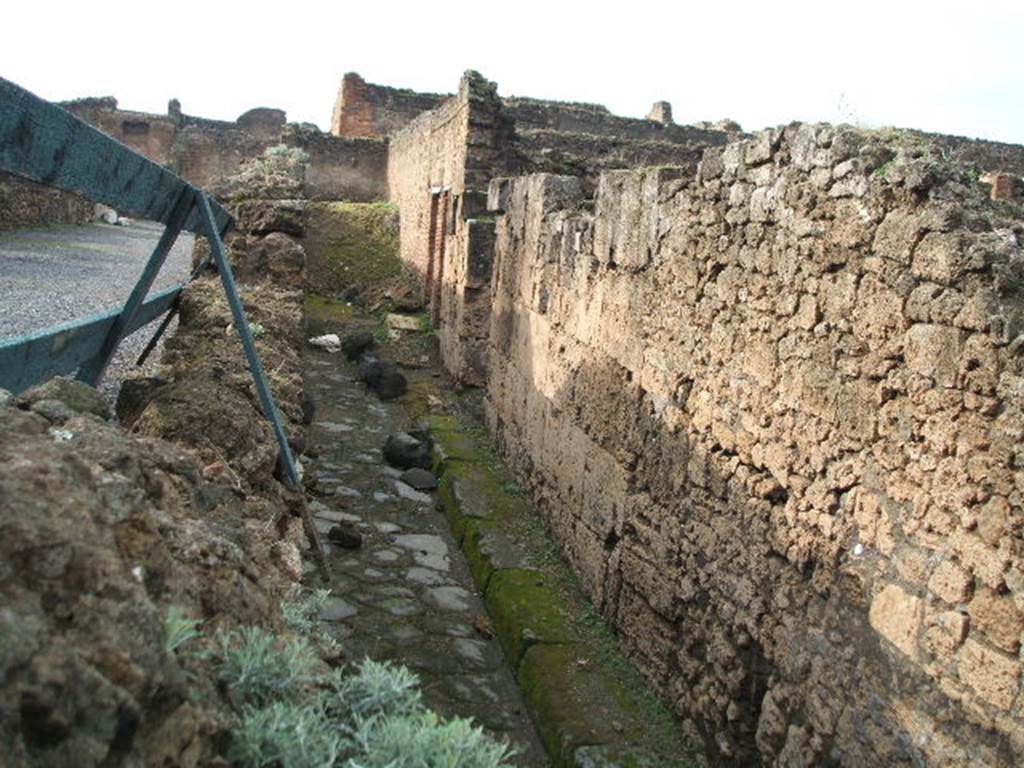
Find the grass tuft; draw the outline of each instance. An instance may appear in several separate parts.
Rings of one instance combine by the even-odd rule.
[[[165,640],[164,645],[166,653],[173,653],[181,646],[190,640],[200,637],[202,633],[197,629],[201,622],[187,616],[181,607],[173,605],[168,608],[165,618],[164,625]]]

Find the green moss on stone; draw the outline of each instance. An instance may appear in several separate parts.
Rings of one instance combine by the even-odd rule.
[[[495,572],[490,579],[485,597],[485,603],[492,620],[495,632],[508,661],[517,669],[525,651],[534,643],[568,643],[574,639],[559,594],[544,581],[543,573],[530,569],[508,569]]]
[[[588,647],[577,644],[557,645],[538,644],[527,650],[520,665],[517,677],[554,767],[577,768],[580,764],[618,766],[622,768],[663,767],[683,768],[696,765],[692,752],[684,751],[675,755],[657,754],[646,747],[650,726],[634,696],[600,665],[593,663]],[[580,758],[590,755],[589,764]]]
[[[627,660],[617,638],[582,594],[567,564],[559,557],[551,536],[505,465],[498,457],[483,427],[454,411],[446,413],[433,412],[426,417],[436,444],[440,482],[439,494],[478,586],[485,591],[485,602],[496,634],[508,660],[516,669],[532,714],[555,766],[641,768],[682,768],[699,765],[693,744],[684,736],[683,729]],[[528,552],[524,566],[510,566],[510,558],[518,558]]]
[[[308,256],[308,290],[324,294],[339,293],[353,287],[363,290],[395,281],[402,276],[403,270],[398,254],[398,229],[397,208],[387,203],[365,203],[332,202],[310,204],[305,245]]]
[[[306,313],[309,335],[315,336],[327,333],[338,333],[351,319],[353,315],[353,309],[347,302],[316,295],[306,294]]]

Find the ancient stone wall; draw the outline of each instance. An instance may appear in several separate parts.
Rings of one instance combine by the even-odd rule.
[[[90,220],[94,212],[93,202],[81,196],[38,184],[14,175],[0,172],[0,230],[27,228],[59,224],[80,224]]]
[[[725,132],[693,129],[613,116],[601,106],[499,98],[495,84],[470,71],[462,80],[458,94],[434,109],[419,116],[391,138],[388,163],[389,199],[398,205],[401,216],[401,259],[420,275],[440,334],[442,354],[448,368],[461,382],[483,384],[485,373],[487,327],[490,315],[489,282],[493,228],[484,215],[487,184],[497,176],[540,170],[584,174],[591,190],[601,169],[660,163],[695,165],[704,147],[725,142]],[[593,128],[593,133],[567,132]]]
[[[498,216],[492,278],[488,388],[490,426],[542,509],[595,604],[616,629],[653,688],[704,732],[715,765],[1012,766],[1024,759],[1020,653],[1024,616],[1022,521],[1024,405],[1024,259],[1020,210],[993,206],[971,174],[945,164],[941,147],[904,148],[868,133],[796,124],[706,151],[697,171],[666,168],[605,173],[592,204],[580,179],[542,175],[493,182],[490,201]]]
[[[433,322],[439,326],[445,363],[458,377],[479,383],[479,341],[486,337],[486,320],[489,315],[489,293],[467,276],[481,272],[473,260],[485,258],[488,270],[491,254],[481,239],[489,237],[471,223],[486,208],[487,186],[493,177],[514,168],[513,127],[503,114],[495,85],[474,72],[467,72],[461,80],[458,94],[434,110],[426,112],[392,137],[389,148],[388,171],[389,199],[398,205],[401,218],[400,259],[422,280],[425,296],[432,305]],[[442,322],[442,316],[459,323]]]
[[[177,100],[170,101],[167,114],[146,113],[119,109],[116,99],[108,97],[82,99],[59,104],[73,114],[152,160],[165,166],[192,183],[204,187],[235,172],[242,161],[258,154],[268,147],[277,144],[286,120],[285,112],[275,109],[259,108],[248,111],[233,122],[206,119],[182,114]]]
[[[385,138],[402,129],[423,112],[434,109],[450,96],[439,94],[418,93],[407,89],[399,89],[368,83],[356,73],[350,73],[344,75],[332,113],[331,135],[347,137]]]
[[[677,165],[696,166],[706,146],[725,144],[728,136],[721,132],[708,132],[698,141],[680,143],[657,140],[625,140],[609,136],[542,130],[516,130],[516,148],[522,160],[521,167],[531,171],[583,177],[589,192],[594,191],[600,172],[607,170],[662,165]]]
[[[387,195],[387,173],[388,147],[384,140],[339,137],[292,125],[281,134],[281,142],[289,146],[302,148],[309,156],[309,165],[305,178],[305,197],[314,200],[346,200],[356,202],[367,202],[385,199]]]
[[[505,113],[514,120],[518,131],[542,130],[610,137],[620,140],[648,140],[684,143],[704,140],[711,131],[650,119],[637,119],[613,115],[604,106],[591,104],[558,102],[516,97],[509,97],[502,100]]]

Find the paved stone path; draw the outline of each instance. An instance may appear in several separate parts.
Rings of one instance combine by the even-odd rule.
[[[358,551],[329,547],[332,595],[320,616],[351,658],[391,659],[404,664],[420,674],[426,703],[445,715],[471,716],[496,736],[506,738],[518,747],[517,765],[539,768],[548,764],[520,694],[496,640],[483,636],[477,627],[485,612],[462,554],[449,531],[447,521],[432,495],[418,492],[397,479],[401,473],[384,464],[381,448],[388,434],[410,427],[402,405],[381,402],[355,380],[355,365],[336,354],[307,349],[305,363],[306,385],[318,405],[309,443],[317,457],[306,462],[324,496],[312,503],[316,524],[324,535],[335,524],[345,520],[363,535],[363,545]]]
[[[24,334],[85,317],[125,303],[164,227],[151,222],[133,222],[125,227],[100,224],[56,227],[0,232],[0,339]],[[154,321],[122,342],[101,387],[110,400],[114,399],[121,379],[129,371],[160,321]],[[156,291],[185,280],[189,273],[193,235],[183,232],[179,236],[153,286]],[[149,358],[154,362],[160,358],[158,349]]]

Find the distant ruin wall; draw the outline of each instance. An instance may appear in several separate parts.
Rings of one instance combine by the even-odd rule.
[[[355,202],[367,202],[387,199],[388,194],[387,175],[388,150],[387,143],[380,140],[336,137],[316,131],[290,128],[281,135],[281,141],[287,145],[300,148],[307,152],[310,161],[305,180],[305,196],[313,200],[345,200]]]
[[[280,134],[286,123],[286,114],[281,109],[257,108],[244,113],[236,122],[213,120],[182,114],[177,100],[170,101],[167,114],[144,113],[119,109],[117,99],[106,97],[81,99],[59,104],[66,110],[152,160],[170,169],[198,187],[207,187],[235,172],[242,161],[259,154],[266,148],[280,142]]]
[[[389,199],[399,207],[401,220],[400,255],[403,263],[422,279],[426,298],[432,305],[433,322],[440,330],[442,355],[447,367],[462,381],[480,384],[489,314],[489,290],[472,276],[480,274],[479,259],[484,259],[489,272],[493,226],[481,228],[471,221],[485,210],[489,180],[511,168],[513,127],[502,111],[495,84],[470,71],[461,79],[459,92],[436,109],[423,114],[390,139],[388,166]]]
[[[934,134],[924,134],[928,140],[936,143],[945,150],[948,157],[957,162],[972,165],[981,172],[992,171],[1010,174],[1019,177],[1024,177],[1024,146],[986,140]]]
[[[64,224],[80,224],[90,220],[94,212],[94,203],[83,197],[40,184],[0,171],[0,230],[4,230]]]
[[[1024,760],[1020,649],[1024,627],[1023,456],[1024,418],[1024,262],[1021,219],[1001,219],[975,180],[936,161],[936,152],[899,152],[870,134],[806,125],[771,131],[706,152],[697,173],[664,168],[606,173],[591,209],[578,179],[543,175],[493,182],[490,203],[498,212],[491,292],[488,392],[490,426],[532,493],[598,609],[610,620],[655,690],[702,729],[716,765],[1013,766]]]
[[[504,112],[514,120],[518,131],[541,130],[598,135],[624,140],[666,141],[680,143],[702,141],[715,132],[691,127],[613,115],[604,106],[575,103],[567,103],[515,97],[502,99]]]
[[[385,138],[402,129],[423,112],[437,108],[448,96],[438,94],[419,93],[406,89],[399,89],[368,83],[356,73],[348,73],[344,76],[333,110],[331,128],[331,135],[347,137]]]

